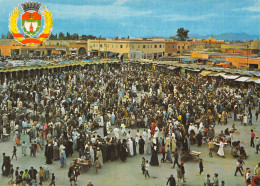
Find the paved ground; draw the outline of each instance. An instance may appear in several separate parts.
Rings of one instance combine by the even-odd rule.
[[[141,155],[136,155],[135,157],[129,158],[124,163],[119,160],[112,162],[105,163],[102,169],[99,170],[98,174],[95,173],[94,169],[84,173],[79,176],[78,185],[81,186],[87,185],[88,180],[92,180],[93,184],[97,186],[101,185],[104,186],[128,186],[137,185],[141,186],[150,185],[165,185],[168,177],[172,173],[176,179],[176,169],[172,169],[170,163],[164,163],[159,166],[161,167],[150,167],[150,174],[151,178],[145,179],[141,173],[140,167]],[[244,185],[243,177],[239,176],[235,177],[234,172],[237,160],[230,155],[230,147],[225,148],[225,152],[226,158],[218,157],[215,152],[212,158],[208,156],[208,149],[206,143],[201,146],[203,147],[191,146],[191,150],[194,150],[202,152],[201,156],[203,159],[205,169],[201,177],[199,174],[199,167],[197,161],[191,161],[185,162],[186,175],[187,181],[184,185],[197,186],[202,186],[207,173],[212,177],[214,173],[218,173],[220,181],[224,180],[228,186]],[[254,128],[256,135],[260,135],[260,130],[259,123],[254,120],[252,126],[241,126],[239,122],[237,125],[238,131],[242,133],[238,136],[237,136],[245,147],[248,154],[249,154],[249,158],[245,161],[246,165],[243,168],[250,167],[252,171],[260,159],[260,155],[255,153],[255,148],[249,147],[250,137],[250,130]],[[34,166],[38,170],[45,162],[44,151],[39,152],[35,158],[29,156],[23,157],[21,154],[21,147],[18,147],[18,160],[11,160],[15,167],[19,166],[21,170]],[[68,166],[62,169],[59,169],[59,162],[55,161],[50,167],[56,176],[56,185],[69,185],[69,180],[67,176],[68,170]],[[0,151],[1,155],[0,160],[0,164],[2,164],[2,153],[5,152],[9,155],[11,155],[12,147],[15,143],[12,135],[9,141],[0,143]],[[230,119],[227,126],[216,126],[216,134],[228,127],[231,127],[233,120]],[[0,176],[0,185],[7,185],[8,178]],[[22,141],[24,140],[28,142],[28,136],[22,136]],[[146,159],[150,160],[150,155],[145,155]],[[100,129],[96,132],[102,134],[102,130]],[[75,152],[74,157],[77,157],[79,153]],[[71,156],[68,160],[69,164],[72,160]],[[132,135],[134,135],[136,130],[132,130]],[[49,185],[50,181],[43,183]],[[159,154],[159,158],[162,158],[161,154]]]

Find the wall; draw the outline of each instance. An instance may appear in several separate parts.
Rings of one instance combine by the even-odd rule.
[[[238,68],[244,67],[248,67],[249,65],[247,64],[256,64],[258,65],[258,69],[260,69],[260,58],[255,58],[239,57],[226,57],[226,61],[229,62],[231,62],[233,66],[236,66]]]
[[[189,42],[185,41],[174,41],[172,42],[166,42],[165,45],[165,54],[167,55],[168,53],[177,54],[177,51],[183,52],[182,51],[190,50],[191,46]]]
[[[244,56],[249,56],[253,54],[253,50],[248,49],[250,50],[236,49],[221,49],[221,52],[226,53],[239,53],[243,55]]]
[[[89,40],[88,43],[88,51],[99,51],[103,52],[107,51],[115,53],[125,53],[129,54],[130,53],[129,42],[129,41],[110,40],[109,40]]]
[[[247,46],[246,45],[242,45],[241,43],[241,45],[235,44],[221,44],[221,49],[247,49]]]
[[[33,52],[40,51],[42,56],[43,52],[45,54],[47,54],[47,50],[51,50],[53,54],[59,54],[63,53],[58,49],[65,49],[66,53],[67,54],[71,54],[71,48],[75,48],[77,49],[76,53],[77,55],[79,50],[82,46],[83,47],[86,49],[86,52],[88,48],[87,43],[86,41],[66,40],[49,40],[45,42],[40,45],[34,46],[35,47],[24,46],[17,42],[13,40],[0,40],[0,45],[1,55],[4,56],[11,56],[12,52],[12,50],[17,49],[19,49],[19,53],[20,55],[23,50],[23,54],[26,53],[28,54],[29,49],[35,51]]]
[[[209,59],[209,54],[193,53],[191,55],[192,58],[198,58]]]

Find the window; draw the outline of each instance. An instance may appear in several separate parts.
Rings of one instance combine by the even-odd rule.
[[[172,46],[172,48],[175,48],[175,46]]]
[[[188,46],[188,49],[190,49],[190,46]]]
[[[162,45],[159,45],[159,48],[162,48]]]
[[[132,49],[134,49],[134,45],[132,45]]]
[[[154,45],[154,48],[157,48],[157,45]]]
[[[152,45],[150,45],[150,48],[152,48]]]
[[[164,48],[164,45],[161,46]]]
[[[143,48],[146,48],[146,45],[143,45]]]
[[[112,43],[112,47],[113,49],[113,45]]]
[[[147,45],[147,48],[149,48],[149,45]]]
[[[168,46],[168,49],[170,49],[170,46]]]
[[[102,47],[102,44],[100,44],[100,47]]]
[[[140,45],[138,45],[138,48],[140,48]]]
[[[180,49],[180,46],[178,46],[178,49]]]
[[[116,48],[118,48],[118,45],[116,45]]]
[[[182,46],[182,49],[184,49],[184,46]]]
[[[95,44],[93,44],[93,47],[95,47]]]
[[[120,48],[123,48],[123,45],[120,45]]]

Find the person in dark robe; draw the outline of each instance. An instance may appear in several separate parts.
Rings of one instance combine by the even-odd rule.
[[[144,146],[145,142],[142,137],[141,135],[138,143],[139,145],[139,154],[144,154]]]
[[[54,145],[53,150],[53,158],[54,162],[55,160],[59,160],[60,159],[59,156],[59,149],[57,145],[58,144]],[[56,141],[55,143],[57,143]]]
[[[200,131],[199,132],[197,135],[198,146],[200,147],[202,144],[202,139],[203,137]]]
[[[115,141],[113,142],[115,149],[115,157],[114,158],[115,160],[118,159],[119,155],[118,144],[119,143]],[[115,138],[115,140],[116,140],[116,139]]]
[[[121,147],[122,143],[121,143],[120,139],[119,139],[116,146],[117,146],[118,156],[118,158],[121,158]]]
[[[185,136],[185,137],[182,144],[183,144],[183,149],[185,152],[188,151],[188,145],[187,136]]]
[[[107,144],[105,143],[103,143],[101,147],[102,154],[103,158],[103,162],[106,162],[107,160]]]
[[[123,141],[120,148],[120,155],[121,161],[124,161],[122,162],[126,161],[127,153],[127,148],[126,139],[123,139]]]
[[[152,154],[150,161],[150,165],[153,166],[159,166],[159,162],[157,153],[157,149],[156,144],[153,143]]]
[[[104,137],[108,135],[107,134],[106,124],[104,124],[103,129],[103,133]]]
[[[53,152],[53,148],[51,143],[47,143],[49,144],[46,144],[45,150],[46,164],[52,164]]]
[[[111,146],[110,142],[107,142],[106,145],[107,145],[106,149],[106,153],[107,157],[106,155],[106,161],[110,161],[111,159]]]
[[[114,138],[110,144],[110,160],[113,161],[115,160],[115,149]]]
[[[67,143],[69,144],[67,146],[68,150],[68,154],[72,156],[73,152],[73,142],[71,138]]]

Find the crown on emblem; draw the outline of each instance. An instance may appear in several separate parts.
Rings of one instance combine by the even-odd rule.
[[[26,3],[22,3],[21,5],[24,11],[26,12],[32,10],[38,12],[39,8],[40,10],[41,3],[35,2],[24,2]]]

